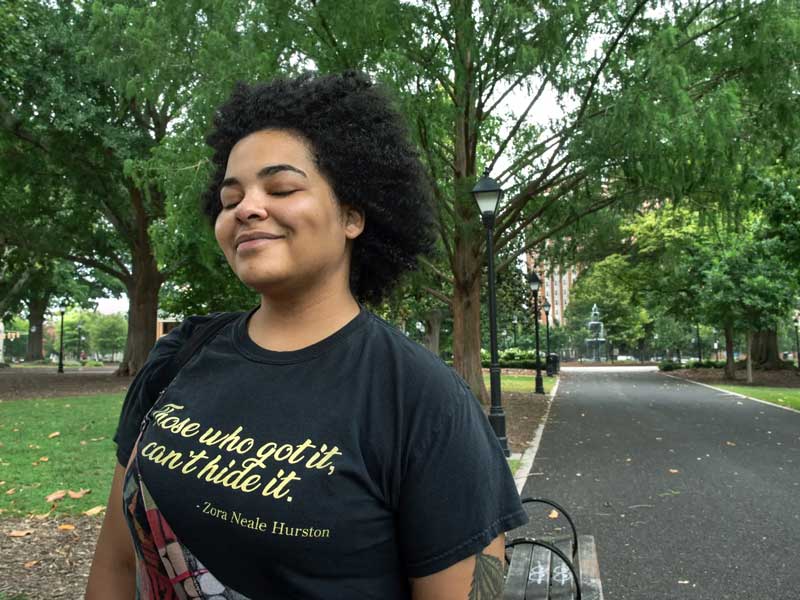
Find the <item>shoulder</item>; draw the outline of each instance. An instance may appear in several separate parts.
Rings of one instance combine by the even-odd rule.
[[[417,403],[424,401],[425,407],[429,409],[444,408],[451,410],[458,404],[477,401],[465,381],[437,355],[409,338],[395,327],[371,312],[373,340],[389,355],[385,358],[393,361],[388,367],[402,377],[406,388],[410,394],[406,394],[406,402]]]
[[[216,312],[205,315],[192,315],[185,318],[179,325],[157,340],[146,361],[154,368],[166,362],[181,349],[190,338],[200,329],[216,320],[230,316],[231,318],[244,314],[240,312],[235,313]]]

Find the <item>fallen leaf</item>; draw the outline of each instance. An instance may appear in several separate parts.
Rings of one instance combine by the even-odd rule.
[[[52,510],[47,513],[40,514],[36,514],[32,515],[33,518],[39,520],[43,520],[47,518],[51,515],[52,511]]]
[[[101,437],[94,438],[90,438],[90,441],[95,442],[103,440],[107,438],[105,436],[101,436]]]
[[[28,535],[34,534],[34,530],[29,529],[27,530],[13,530],[5,535],[9,537],[24,537]]]
[[[0,485],[3,485],[7,482],[3,480],[4,481],[0,481]]]
[[[49,459],[47,456],[43,456],[39,458],[38,461],[42,462],[46,462],[50,460]]]
[[[75,527],[73,524],[66,523],[58,525],[58,530],[65,531],[71,531],[75,529]]]
[[[89,489],[85,489],[81,488],[80,491],[76,492],[72,491],[73,490],[68,490],[68,494],[70,498],[75,499],[79,499],[83,497],[85,495],[91,492],[91,490]]]
[[[11,495],[15,493],[17,491],[16,488],[11,488],[4,493],[7,495]]]
[[[60,436],[60,432],[56,431],[54,432],[53,432],[47,436],[50,439]]]
[[[48,503],[51,503],[61,499],[67,494],[67,490],[58,490],[50,494],[45,498]]]
[[[80,441],[80,445],[87,445],[87,442],[85,440],[81,440],[83,441]]]
[[[30,444],[29,443],[28,448],[33,449],[39,449],[40,447],[39,445],[35,444]]]
[[[93,516],[97,515],[102,512],[106,509],[106,507],[102,505],[98,505],[88,510],[83,512],[84,515],[89,516]]]
[[[559,517],[559,513],[557,510],[553,509],[548,515],[548,518],[553,519],[555,519]]]
[[[669,472],[672,474],[676,474],[680,472],[679,470],[675,469],[669,469]]]
[[[24,568],[29,569],[39,563],[39,561],[37,560],[32,560],[25,563],[23,564]]]
[[[729,446],[736,446],[736,443],[730,441],[726,441],[726,444]]]

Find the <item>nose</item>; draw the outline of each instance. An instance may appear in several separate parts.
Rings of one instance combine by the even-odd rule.
[[[261,220],[268,218],[268,212],[266,206],[267,200],[266,195],[258,190],[249,190],[235,208],[235,215],[237,220],[244,222],[252,219]]]

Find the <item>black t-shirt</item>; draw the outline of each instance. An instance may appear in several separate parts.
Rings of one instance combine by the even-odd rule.
[[[330,337],[298,351],[278,352],[262,349],[247,334],[248,313],[227,326],[185,365],[156,405],[138,448],[141,475],[157,505],[177,536],[222,583],[251,598],[378,598],[385,600],[410,598],[408,578],[430,575],[480,551],[499,534],[527,522],[502,450],[476,398],[450,367],[364,308],[359,315]],[[180,348],[193,329],[210,317],[192,317],[159,341],[127,394],[116,436],[119,463],[126,466],[143,417],[155,401],[145,393],[145,382]]]

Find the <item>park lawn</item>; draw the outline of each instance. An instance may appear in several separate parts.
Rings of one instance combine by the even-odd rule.
[[[501,388],[503,392],[517,392],[528,393],[533,392],[535,385],[535,377],[532,375],[501,375]],[[548,395],[557,381],[557,377],[548,377],[543,375],[543,382],[545,391]],[[489,373],[484,373],[483,377],[488,391],[490,383]]]
[[[106,394],[93,396],[0,402],[0,512],[0,517],[47,513],[51,509],[44,497],[58,490],[92,490],[79,499],[72,499],[68,495],[57,501],[54,514],[75,515],[96,506],[106,504],[116,462],[115,445],[112,440],[123,399],[123,394]],[[58,431],[58,436],[48,437]]]
[[[800,388],[763,387],[759,386],[742,386],[722,384],[714,384],[715,387],[779,405],[789,407],[800,410]]]

